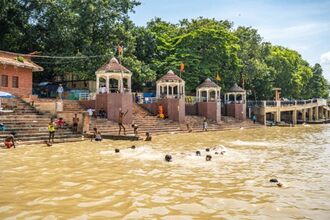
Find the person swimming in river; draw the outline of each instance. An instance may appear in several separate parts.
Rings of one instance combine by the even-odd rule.
[[[9,149],[9,148],[14,147],[12,148],[16,148],[15,143],[15,132],[11,132],[11,134],[5,138],[4,143],[5,147]]]
[[[126,130],[123,124],[123,121],[125,116],[128,112],[128,109],[124,114],[123,112],[120,108],[119,113],[118,121],[119,131],[118,135],[120,135],[122,127],[124,131],[124,135],[126,135]]]
[[[146,132],[146,136],[145,141],[151,141],[152,139],[152,137],[150,133],[148,132]]]

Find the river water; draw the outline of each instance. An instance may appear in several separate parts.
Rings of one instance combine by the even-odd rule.
[[[78,143],[57,144],[52,147],[44,147],[43,145],[25,146],[10,150],[0,149],[0,219],[291,219],[330,219],[330,126],[303,126],[291,128],[272,128],[244,129],[231,131],[165,135],[155,136],[153,142],[104,141],[100,143],[86,141]],[[205,161],[206,148],[211,148],[212,161]],[[268,181],[272,178],[276,178],[284,185],[280,188]],[[163,160],[165,154],[172,154],[173,161],[168,163]],[[195,156],[195,150],[201,150],[202,157]],[[136,145],[136,150],[128,149],[132,144]],[[120,153],[114,153],[115,148],[121,149]],[[224,155],[215,153],[225,151]]]

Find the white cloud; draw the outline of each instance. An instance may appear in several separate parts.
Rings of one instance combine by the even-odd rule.
[[[259,32],[260,32],[262,36],[264,36],[266,40],[270,40],[291,39],[297,39],[309,36],[311,36],[319,34],[329,30],[330,24],[326,23],[306,23],[304,24],[298,24],[293,26],[283,27],[259,27]]]
[[[322,54],[320,58],[321,64],[326,65],[330,65],[330,51],[328,52],[327,52],[323,54]]]

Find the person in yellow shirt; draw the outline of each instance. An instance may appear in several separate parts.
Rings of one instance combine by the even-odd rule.
[[[53,121],[52,119],[48,125],[49,137],[49,143],[50,143],[52,139],[52,143],[54,143],[55,129],[56,131],[55,126],[55,125]]]

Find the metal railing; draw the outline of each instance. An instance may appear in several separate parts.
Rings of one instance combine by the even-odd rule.
[[[144,105],[145,104],[149,104],[157,102],[157,98],[155,97],[144,97],[143,100]]]
[[[77,99],[82,100],[90,100],[90,98],[89,93],[79,93],[78,96],[79,98]]]
[[[299,100],[281,101],[272,101],[268,100],[256,101],[247,101],[248,108],[249,107],[274,107],[289,106],[293,106],[311,104],[316,103],[319,105],[327,105],[327,103],[325,99],[312,99],[308,100]]]

